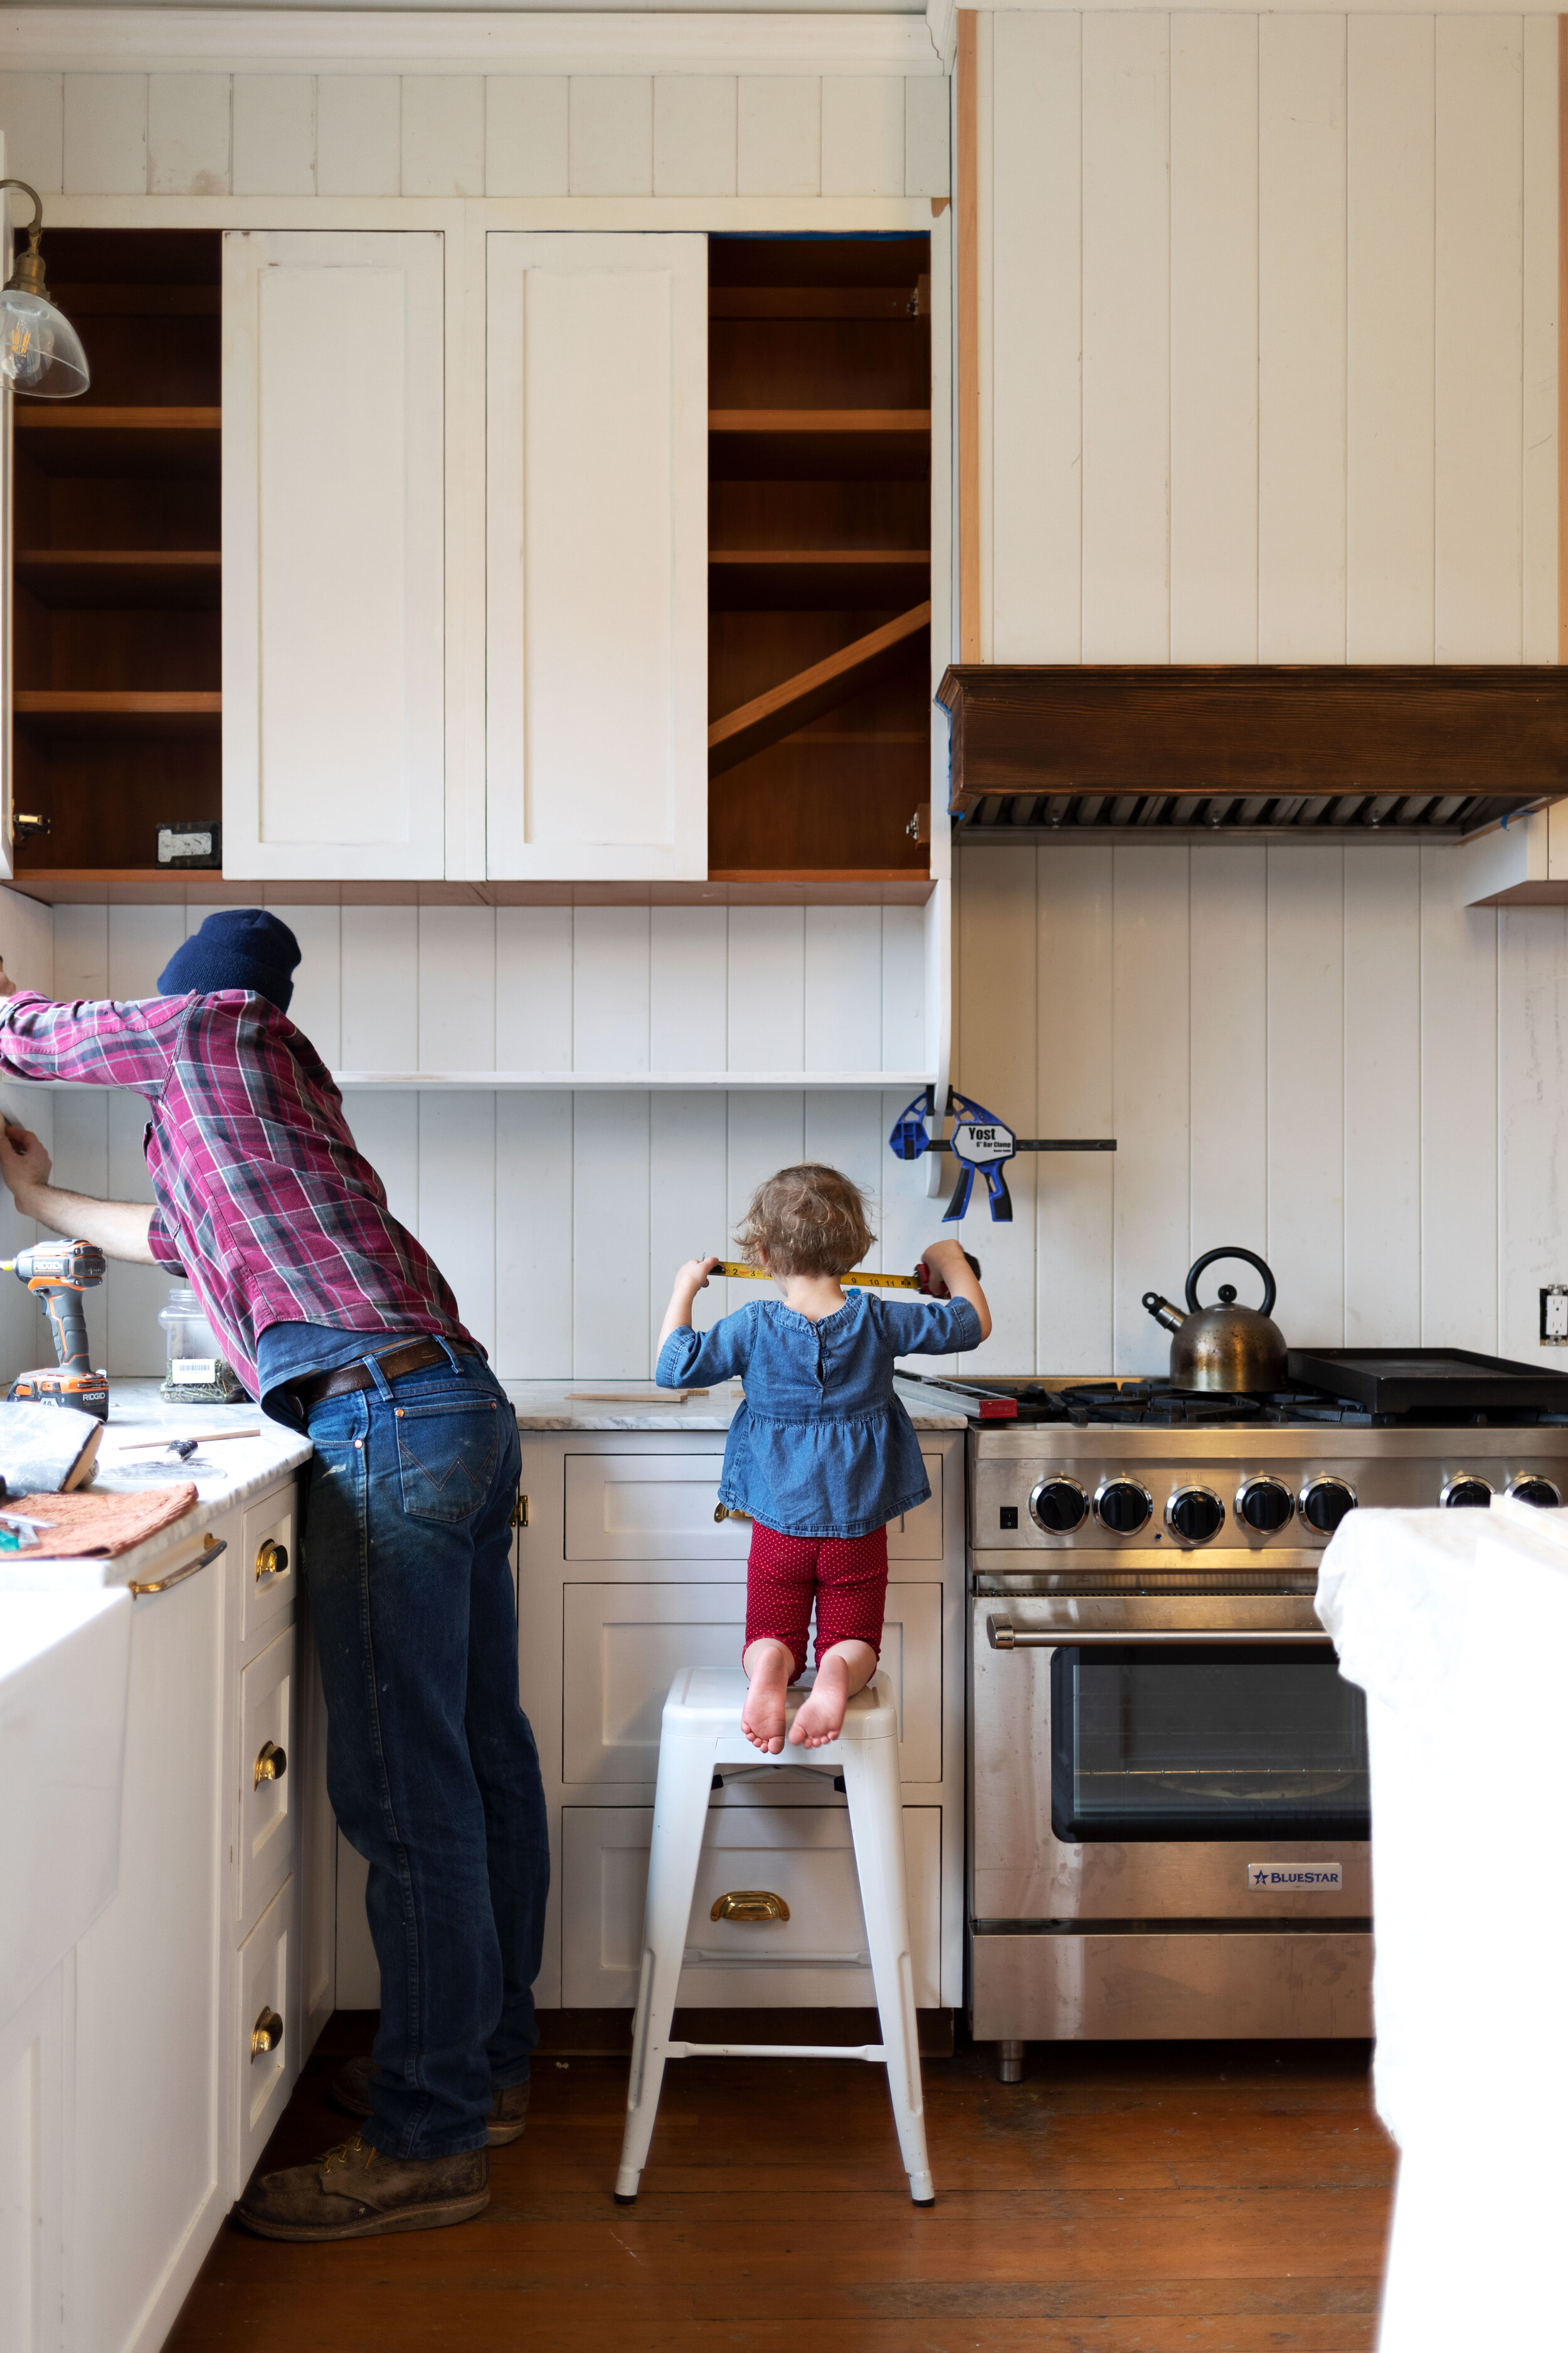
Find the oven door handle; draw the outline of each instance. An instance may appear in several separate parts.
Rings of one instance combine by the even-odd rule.
[[[1008,1618],[987,1616],[988,1641],[993,1650],[1048,1649],[1098,1645],[1154,1644],[1170,1646],[1260,1645],[1284,1644],[1333,1648],[1332,1636],[1320,1630],[1234,1630],[1163,1629],[1024,1630],[1016,1629]]]

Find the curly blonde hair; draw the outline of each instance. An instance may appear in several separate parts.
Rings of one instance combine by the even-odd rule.
[[[777,1275],[843,1275],[859,1264],[876,1239],[869,1225],[862,1189],[838,1170],[822,1164],[804,1164],[781,1170],[756,1189],[736,1240],[745,1260]]]

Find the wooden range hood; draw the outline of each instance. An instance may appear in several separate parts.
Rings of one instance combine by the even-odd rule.
[[[1082,826],[1389,827],[1452,838],[1568,792],[1568,666],[1025,666],[960,664],[947,669],[936,698],[951,713],[951,808],[971,827],[1027,832]]]

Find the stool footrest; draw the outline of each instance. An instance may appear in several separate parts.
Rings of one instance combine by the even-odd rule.
[[[814,2058],[862,2061],[876,2063],[886,2063],[887,2052],[883,2044],[847,2046],[721,2042],[705,2043],[672,2042],[664,2046],[667,2058],[704,2057],[731,2057],[793,2059]]]

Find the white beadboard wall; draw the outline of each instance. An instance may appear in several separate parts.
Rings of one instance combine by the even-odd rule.
[[[1154,1372],[1166,1366],[1169,1343],[1140,1305],[1148,1288],[1178,1299],[1188,1265],[1209,1248],[1237,1242],[1262,1253],[1279,1279],[1278,1321],[1294,1345],[1454,1345],[1562,1368],[1562,1352],[1538,1346],[1539,1286],[1568,1278],[1568,1198],[1559,1177],[1568,1149],[1568,909],[1466,909],[1454,850],[1443,845],[1248,843],[1233,839],[964,848],[960,861],[955,1082],[1024,1134],[1116,1137],[1116,1155],[1023,1156],[1008,1168],[1016,1222],[966,1221],[989,1278],[997,1326],[984,1360],[998,1370]],[[1214,1268],[1205,1297],[1226,1279],[1256,1303],[1258,1280],[1245,1267]]]
[[[573,1088],[583,1072],[757,1068],[809,1073],[925,1067],[922,909],[550,909],[293,907],[278,891],[268,902],[294,927],[304,953],[291,1012],[330,1065],[366,1071],[559,1070],[561,1087],[520,1092],[489,1088],[355,1090],[346,1100],[354,1135],[384,1180],[395,1210],[426,1244],[454,1287],[463,1315],[505,1377],[648,1377],[672,1271],[686,1256],[723,1250],[753,1187],[778,1166],[809,1154],[847,1168],[871,1193],[882,1244],[870,1261],[907,1271],[938,1228],[921,1169],[894,1163],[885,1140],[912,1088]],[[173,949],[210,906],[61,906],[52,911],[0,892],[0,948],[9,971],[62,998],[146,996]],[[58,1182],[91,1195],[150,1198],[142,1154],[142,1106],[132,1094],[35,1090],[9,1082],[0,1105],[52,1140]],[[120,1374],[162,1369],[163,1273],[119,1266],[87,1306],[98,1359]],[[19,1289],[0,1294],[0,1340],[13,1366],[43,1336]],[[750,1289],[716,1283],[701,1303],[699,1323],[714,1321]],[[0,1239],[22,1231],[6,1196],[0,1207]]]
[[[978,19],[983,658],[998,661],[1500,661],[1556,659],[1557,28],[1551,16],[1005,12]]]
[[[0,73],[0,124],[6,135],[8,168],[44,194],[362,197],[943,196],[949,193],[949,84],[938,75],[530,75]]]

